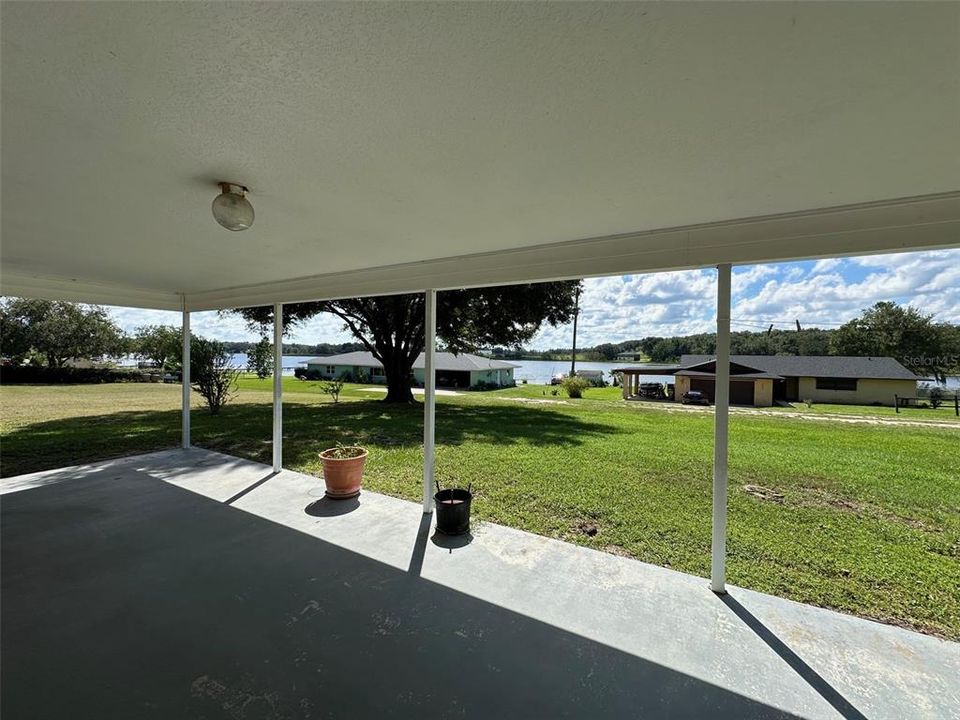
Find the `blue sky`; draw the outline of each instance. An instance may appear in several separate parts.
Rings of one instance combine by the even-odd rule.
[[[798,319],[803,327],[836,327],[876,302],[886,300],[912,305],[942,321],[960,323],[960,249],[737,267],[733,271],[732,327],[736,330],[764,329],[771,323],[780,328],[791,328]],[[676,335],[711,331],[715,319],[716,270],[706,269],[689,271],[586,279],[577,344],[584,347],[604,342],[617,342],[652,335]],[[207,312],[193,314],[194,333],[226,340],[255,340],[259,337],[237,316]],[[350,341],[337,317],[322,314],[294,331],[289,340],[306,343]],[[128,332],[143,324],[180,324],[180,313],[109,307],[111,315]],[[571,330],[571,326],[544,328],[529,346],[533,348],[570,347]]]

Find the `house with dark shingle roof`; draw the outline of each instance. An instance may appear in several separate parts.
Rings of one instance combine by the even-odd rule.
[[[730,403],[740,405],[769,406],[778,401],[809,401],[828,404],[895,405],[896,397],[915,397],[920,378],[891,357],[732,355],[730,359]],[[627,368],[623,370],[623,396],[627,399],[639,396],[642,375],[673,375],[675,379],[673,398],[679,400],[687,391],[701,391],[713,402],[715,394],[716,358],[710,355],[682,355],[679,365],[650,368]]]
[[[437,387],[464,388],[490,386],[507,387],[515,385],[513,374],[516,364],[466,353],[456,355],[446,352],[436,352],[435,357]],[[307,371],[313,371],[322,378],[329,379],[344,377],[360,382],[383,384],[386,380],[382,364],[369,352],[358,351],[331,356],[312,358],[305,362]],[[424,355],[422,352],[413,364],[414,381],[422,387],[425,378],[424,367]]]

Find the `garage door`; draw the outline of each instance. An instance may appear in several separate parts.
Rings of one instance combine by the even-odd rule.
[[[754,405],[754,383],[751,379],[750,381],[732,381],[731,385],[730,400],[731,404],[740,405]]]
[[[470,387],[470,375],[469,371],[447,371],[437,370],[436,375],[436,386],[442,388],[458,388],[465,389]]]
[[[713,379],[691,378],[690,385],[691,390],[699,391],[705,394],[712,403],[715,398],[715,384]]]
[[[752,406],[754,403],[754,382],[750,380],[748,381],[731,381],[730,388],[730,403],[736,405],[748,405]],[[712,379],[700,378],[691,378],[691,390],[697,390],[703,392],[707,395],[711,402],[715,402],[715,381]]]

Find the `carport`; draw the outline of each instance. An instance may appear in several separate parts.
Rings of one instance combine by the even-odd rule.
[[[241,717],[253,706],[264,716],[517,716],[520,708],[601,716],[844,717],[941,715],[956,698],[957,651],[807,608],[760,599],[750,611],[746,593],[716,599],[701,580],[607,556],[567,554],[549,541],[498,529],[475,564],[457,565],[462,554],[428,545],[433,482],[436,292],[467,287],[716,267],[717,363],[710,590],[725,594],[730,309],[733,265],[949,247],[960,245],[960,179],[952,147],[958,147],[957,4],[273,3],[4,3],[2,7],[2,294],[181,311],[187,369],[191,312],[270,304],[276,309],[273,466],[212,474],[191,444],[188,382],[184,383],[182,448],[168,456],[32,477],[4,503],[4,691],[19,712],[41,707],[107,717]],[[423,503],[354,514],[363,527],[304,514],[303,477],[284,472],[280,360],[282,303],[418,292],[426,297]],[[220,181],[245,185],[257,219],[245,232],[226,232],[209,214]],[[577,589],[599,584],[629,589],[602,594],[602,610]],[[818,650],[794,652],[780,636]],[[864,656],[873,672],[850,676]],[[792,625],[791,613],[824,619]],[[901,678],[901,647],[913,669]]]

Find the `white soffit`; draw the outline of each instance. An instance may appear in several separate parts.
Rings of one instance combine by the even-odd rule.
[[[178,307],[184,294],[194,308],[638,271],[957,245],[957,195],[942,195],[960,188],[960,3],[17,3],[2,3],[2,234],[0,280],[4,294],[35,294],[150,307]],[[219,179],[247,183],[258,217],[252,230],[232,234],[216,225],[208,210]],[[858,208],[806,213],[796,211],[849,205]],[[788,213],[778,220],[734,220]]]
[[[386,266],[180,295],[7,273],[2,277],[4,294],[166,309],[206,310],[266,304],[495,285],[622,274],[680,270],[726,263],[740,264],[960,247],[960,192],[914,198],[589,239],[390,266]]]

